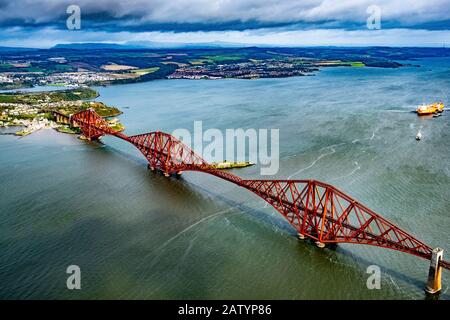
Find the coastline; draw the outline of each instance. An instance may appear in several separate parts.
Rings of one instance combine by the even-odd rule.
[[[93,108],[98,114],[106,119],[114,130],[122,131],[126,128],[120,123],[116,117],[124,113],[123,111],[115,107],[107,105],[101,102],[92,100],[99,98],[100,94],[98,91],[88,87],[78,88],[59,90],[51,90],[31,92],[23,92],[19,91],[6,93],[0,93],[0,127],[20,126],[22,129],[14,133],[19,136],[26,136],[43,128],[52,128],[59,132],[69,134],[76,134],[80,131],[72,127],[68,120],[70,115],[89,108]]]

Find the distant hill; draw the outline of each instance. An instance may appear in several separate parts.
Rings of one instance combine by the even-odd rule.
[[[142,41],[136,41],[134,42],[127,42],[126,45],[131,45],[138,46],[143,48],[162,49],[167,49],[165,48],[171,49],[175,48],[180,49],[200,49],[221,48],[232,48],[249,47],[249,45],[239,43],[221,42],[220,41],[201,43],[192,43],[170,42],[164,42]]]
[[[80,50],[93,49],[110,49],[123,50],[141,48],[143,47],[130,46],[112,43],[69,43],[67,44],[58,44],[51,48],[54,49],[76,49]]]
[[[39,50],[37,49],[32,48],[16,47],[8,47],[0,46],[0,52],[11,52],[24,51]]]
[[[150,49],[199,49],[222,48],[229,48],[248,47],[248,45],[236,43],[220,42],[198,43],[189,43],[167,42],[138,41],[137,41],[133,42],[128,42],[124,44],[108,43],[78,43],[58,44],[51,48],[54,49],[76,49],[80,50],[93,49],[113,49],[117,50]]]

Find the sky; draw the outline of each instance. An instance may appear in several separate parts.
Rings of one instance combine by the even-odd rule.
[[[0,46],[31,47],[46,48],[61,43],[83,42],[128,43],[160,42],[169,43],[204,43],[215,42],[248,45],[289,46],[369,46],[373,45],[394,46],[450,46],[450,0],[179,0],[0,0]],[[70,26],[76,26],[77,16],[66,11],[76,5],[80,11],[80,29],[68,28],[67,20]]]

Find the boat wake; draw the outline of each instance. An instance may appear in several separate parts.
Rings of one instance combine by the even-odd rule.
[[[355,167],[356,165],[357,167],[353,169],[350,173],[340,176],[330,179],[328,180],[330,181],[334,181],[346,178],[351,176],[359,170],[361,169],[361,166],[357,164],[359,163],[355,161],[354,163]]]
[[[340,146],[346,144],[344,143],[339,143],[341,144],[337,144],[322,148],[321,150],[332,149],[330,150],[332,151],[321,154],[309,165],[308,166],[301,169],[288,176],[287,179],[290,179],[295,176],[311,168],[319,161],[324,157],[335,153],[336,151],[335,147]]]
[[[409,110],[411,109],[406,110],[390,109],[386,110],[382,110],[382,112],[393,113],[407,113],[416,112],[414,111]]]

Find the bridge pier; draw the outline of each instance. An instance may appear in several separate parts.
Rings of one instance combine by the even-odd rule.
[[[429,271],[427,284],[425,288],[426,293],[431,294],[435,294],[441,291],[441,280],[442,268],[439,263],[442,259],[443,255],[443,249],[439,248],[435,248],[432,252],[432,254]]]
[[[316,241],[315,243],[318,248],[325,248],[325,243],[319,242],[321,241]]]
[[[297,236],[299,240],[304,240],[306,238],[305,235],[304,235],[300,233],[299,232]]]

